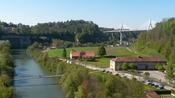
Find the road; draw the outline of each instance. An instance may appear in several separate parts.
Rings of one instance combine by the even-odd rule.
[[[130,73],[129,73],[126,71],[116,71],[112,70],[109,68],[102,68],[96,67],[92,65],[84,64],[77,61],[66,60],[64,59],[59,59],[67,63],[71,63],[72,65],[72,63],[78,65],[79,65],[92,70],[106,72],[113,74],[111,75],[115,75],[117,74],[121,77],[127,77],[128,79],[132,79],[134,78],[141,82],[142,82],[146,81],[143,76],[139,75],[138,77],[138,75],[134,75]],[[142,73],[147,72],[151,73],[150,74],[150,77],[153,78],[158,79],[156,80],[161,80],[161,82],[166,82],[165,78],[165,74],[163,72],[155,71],[142,71]],[[175,88],[170,86],[166,84],[165,83],[164,89],[171,90],[175,90]],[[158,82],[156,81],[155,81],[153,82]]]
[[[165,74],[163,72],[157,71],[141,71],[139,72],[145,73],[146,72],[150,73],[150,76],[149,77],[154,79],[158,79],[157,80],[162,82],[166,82]]]

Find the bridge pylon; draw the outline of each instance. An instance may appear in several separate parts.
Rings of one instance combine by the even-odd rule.
[[[123,41],[123,37],[122,33],[124,26],[123,28],[123,23],[120,30],[120,44],[121,46],[123,42],[121,41]]]
[[[153,29],[153,27],[151,19],[149,19],[149,23],[147,31],[148,29],[148,31]]]

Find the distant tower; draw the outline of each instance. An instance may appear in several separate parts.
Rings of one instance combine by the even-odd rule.
[[[120,45],[122,45],[123,36],[122,33],[123,29],[123,25],[122,24],[120,31]]]
[[[148,31],[153,29],[153,25],[152,24],[151,19],[149,19]]]

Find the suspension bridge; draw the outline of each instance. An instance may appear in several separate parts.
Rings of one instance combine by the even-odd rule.
[[[155,22],[153,21],[151,21],[151,18],[150,20],[139,27],[137,28],[139,29],[133,29],[129,27],[126,25],[124,25],[122,24],[121,28],[111,30],[105,31],[103,32],[106,33],[111,33],[113,35],[115,33],[119,33],[120,35],[120,36],[119,39],[120,37],[119,42],[120,40],[119,44],[122,45],[123,43],[123,33],[133,33],[133,32],[137,33],[135,32],[139,33],[151,30],[155,27]]]
[[[37,75],[35,76],[28,76],[16,77],[13,79],[14,81],[23,80],[35,79],[48,78],[57,78],[62,76],[64,75]]]

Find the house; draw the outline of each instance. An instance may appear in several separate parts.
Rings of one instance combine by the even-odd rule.
[[[95,52],[93,51],[76,51],[74,50],[70,52],[70,59],[78,59],[78,58],[91,60],[95,58]]]
[[[72,50],[70,53],[70,59],[76,59],[80,58],[80,54],[82,54],[78,51]]]
[[[159,64],[162,65],[166,64],[166,61],[161,59],[160,57],[156,56],[147,56],[149,57],[143,56],[139,56],[137,57],[120,57],[114,58],[110,60],[110,67],[112,70],[116,70],[119,68],[116,66],[120,66],[125,63],[126,64],[132,64],[136,66],[136,69],[141,70],[153,70],[155,69],[155,65]]]
[[[146,94],[147,98],[162,98],[154,91],[146,91]]]

